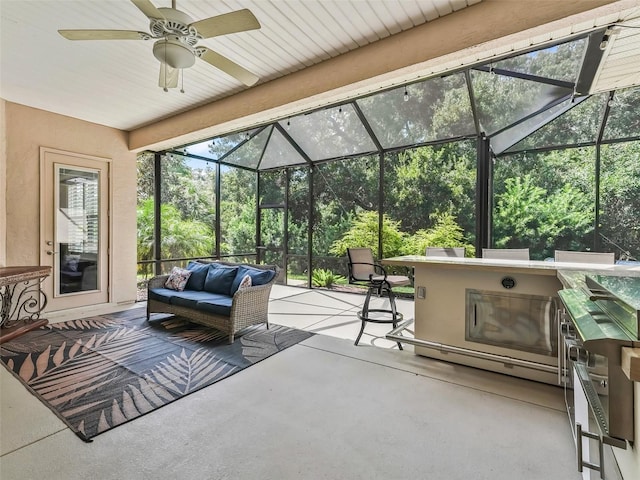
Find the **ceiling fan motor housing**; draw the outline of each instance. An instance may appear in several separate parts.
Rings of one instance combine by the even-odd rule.
[[[192,34],[189,25],[194,22],[190,16],[183,12],[170,8],[158,8],[164,17],[160,19],[151,19],[150,30],[154,36],[163,36],[167,34],[172,34],[182,36],[188,36]]]

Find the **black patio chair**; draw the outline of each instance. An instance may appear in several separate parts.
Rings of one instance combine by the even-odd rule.
[[[412,284],[408,276],[388,275],[383,266],[375,262],[370,248],[347,248],[348,259],[349,283],[368,287],[363,309],[357,314],[362,323],[360,331],[353,345],[357,345],[364,331],[366,322],[392,324],[395,329],[398,323],[402,321],[403,315],[397,311],[394,294],[392,290],[393,287]],[[372,309],[368,307],[373,293],[379,296],[385,296],[389,298],[390,309]],[[369,315],[373,312],[383,314],[380,318],[373,318]],[[401,342],[397,342],[399,349],[402,350]]]

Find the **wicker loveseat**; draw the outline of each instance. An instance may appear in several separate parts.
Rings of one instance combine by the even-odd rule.
[[[250,325],[265,323],[268,329],[268,308],[270,291],[278,276],[279,267],[271,265],[242,264],[227,262],[198,262],[189,262],[187,269],[191,271],[184,290],[179,291],[165,287],[169,275],[158,276],[151,279],[148,284],[147,321],[152,313],[169,313],[188,318],[189,320],[221,330],[229,335],[229,343],[233,343],[235,333]],[[251,286],[243,286],[247,283],[246,276],[251,277]]]

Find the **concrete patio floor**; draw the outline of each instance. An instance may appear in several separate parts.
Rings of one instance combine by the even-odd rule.
[[[275,285],[272,291],[269,312],[270,321],[276,324],[292,327],[338,338],[355,341],[361,326],[361,322],[357,316],[357,312],[362,309],[362,305],[365,299],[365,295],[322,289],[310,289],[279,285]],[[398,348],[396,342],[386,339],[384,335],[394,327],[389,324],[367,323],[359,344],[385,348]],[[396,303],[397,311],[404,316],[405,321],[413,318],[414,305],[413,300],[397,298]],[[372,297],[370,307],[380,309],[389,309],[389,304],[388,298]],[[410,345],[403,345],[404,349],[414,351]],[[372,313],[373,318],[384,318],[379,313],[377,317]]]
[[[275,285],[270,306],[270,322],[314,331],[317,335],[220,382],[96,437],[92,443],[84,443],[5,369],[0,367],[0,478],[15,480],[42,478],[59,479],[218,479],[222,480],[345,479],[513,480],[578,480],[575,452],[560,388],[416,356],[409,345],[403,352],[383,337],[390,325],[368,325],[359,347],[352,344],[361,324],[355,315],[365,297],[354,294]],[[413,301],[398,300],[399,309],[410,319]]]

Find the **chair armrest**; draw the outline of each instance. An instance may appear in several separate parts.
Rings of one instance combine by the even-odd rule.
[[[382,274],[386,280],[387,274],[386,269],[380,264],[379,263],[357,262],[351,262],[350,265],[366,265],[374,267],[374,271],[378,274]],[[369,275],[369,281],[371,281],[373,275]]]
[[[381,274],[383,274],[385,278],[387,277],[387,273],[386,268],[382,265],[378,263],[374,263],[374,268],[381,272]]]
[[[147,285],[147,289],[156,288],[162,288],[166,285],[165,284],[166,281],[169,277],[168,273],[167,275],[162,275],[153,277],[149,280]]]
[[[243,288],[234,293],[232,303],[230,315],[232,322],[238,327],[255,323],[255,319],[267,320],[268,316],[269,300],[272,283],[267,284]]]

